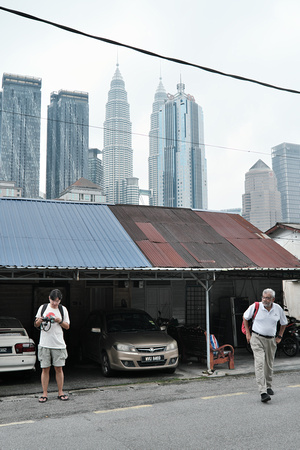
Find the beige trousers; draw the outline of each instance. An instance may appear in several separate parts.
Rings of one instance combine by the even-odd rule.
[[[255,371],[256,380],[260,394],[267,392],[267,388],[271,388],[272,384],[273,370],[273,365],[277,346],[275,338],[268,339],[258,335],[252,332],[250,343],[253,353],[254,357]]]

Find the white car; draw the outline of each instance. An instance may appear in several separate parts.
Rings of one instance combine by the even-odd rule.
[[[13,317],[8,317],[0,316],[0,372],[31,371],[35,370],[36,356],[36,347],[34,341],[29,337],[27,332],[19,320]]]

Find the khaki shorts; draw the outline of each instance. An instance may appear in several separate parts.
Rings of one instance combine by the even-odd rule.
[[[52,365],[55,367],[60,367],[65,366],[65,360],[67,359],[68,355],[68,354],[66,349],[59,349],[47,348],[39,346],[38,347],[38,359],[40,363],[41,368],[47,368],[51,366]]]

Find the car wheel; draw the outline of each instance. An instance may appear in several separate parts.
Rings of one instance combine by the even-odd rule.
[[[292,357],[297,355],[299,351],[299,346],[298,341],[294,339],[291,337],[285,337],[281,343],[283,351],[286,355]]]
[[[112,370],[110,366],[109,358],[106,352],[105,351],[102,355],[101,360],[101,368],[103,376],[108,377],[110,377],[111,376],[113,371]]]

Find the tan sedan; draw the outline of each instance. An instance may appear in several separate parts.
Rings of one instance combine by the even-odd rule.
[[[144,311],[135,309],[122,308],[110,311],[93,311],[89,316],[80,334],[80,359],[88,358],[101,364],[103,375],[107,377],[112,375],[113,370],[145,370],[164,369],[170,373],[174,373],[178,364],[178,353],[177,342],[163,330],[159,328],[149,314]]]

